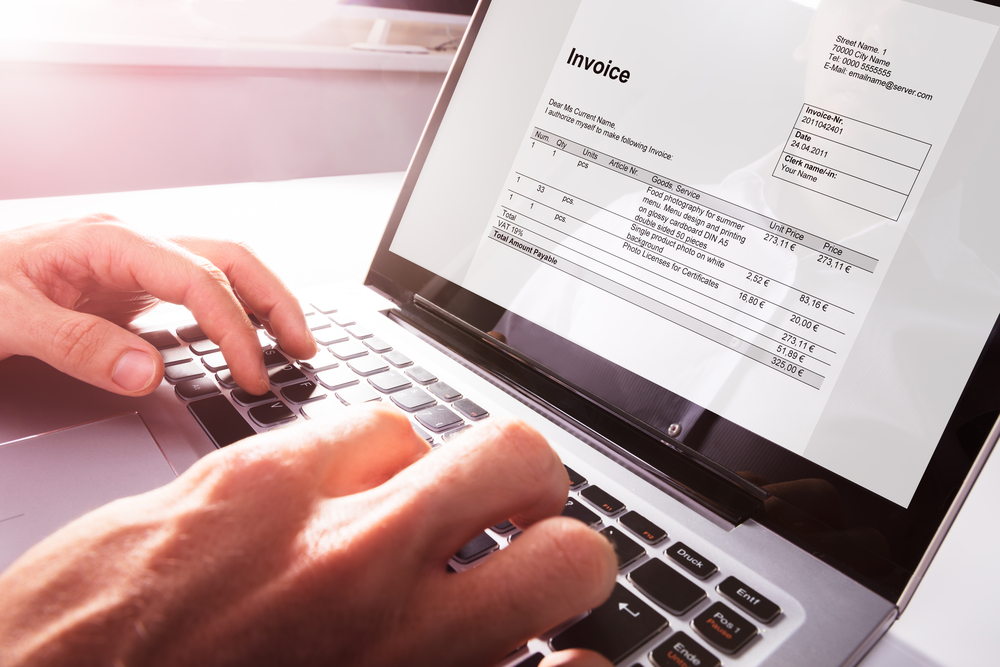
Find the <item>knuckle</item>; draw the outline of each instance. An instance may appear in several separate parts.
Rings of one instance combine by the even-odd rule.
[[[564,474],[560,469],[559,460],[542,435],[522,421],[510,419],[497,419],[494,425],[498,432],[498,439],[505,447],[510,461],[519,467],[518,473],[531,482],[540,485],[551,481],[554,475]]]
[[[225,273],[213,263],[207,259],[196,256],[194,263],[196,274],[201,281],[208,283],[215,283],[229,287],[230,283]]]
[[[124,226],[124,223],[117,217],[108,213],[96,212],[84,216],[74,221],[75,223],[79,223],[84,225],[105,224],[112,224],[118,226]]]
[[[403,427],[409,428],[409,422],[405,415],[398,410],[387,404],[382,402],[365,403],[358,408],[363,411],[365,416],[365,421],[369,422],[374,426],[378,428],[394,429],[399,429]]]
[[[231,241],[227,243],[230,244],[231,252],[239,258],[255,257],[258,255],[249,244],[243,241]]]
[[[78,367],[85,364],[100,354],[105,342],[99,323],[93,319],[82,315],[69,318],[59,325],[52,334],[51,349],[67,364],[72,367]]]
[[[207,468],[205,476],[209,483],[211,497],[215,500],[244,497],[248,489],[265,490],[271,494],[279,494],[279,489],[296,488],[301,489],[301,484],[289,478],[295,477],[295,466],[278,456],[262,442],[263,438],[258,436],[230,446],[223,450],[219,450]]]

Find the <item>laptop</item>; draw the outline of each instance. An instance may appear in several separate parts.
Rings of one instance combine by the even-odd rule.
[[[526,418],[549,439],[568,467],[572,487],[565,512],[607,535],[619,555],[619,579],[609,602],[526,643],[499,664],[535,665],[551,650],[588,646],[625,665],[855,665],[904,610],[997,439],[1000,290],[994,187],[998,179],[996,113],[1000,96],[999,8],[978,1],[636,0],[481,1],[421,141],[363,288],[318,290],[301,296],[324,352],[317,359],[294,363],[261,331],[273,372],[273,396],[258,404],[234,390],[213,347],[190,322],[139,330],[163,350],[169,377],[150,397],[109,397],[27,359],[7,359],[0,374],[32,380],[0,391],[0,405],[20,448],[87,423],[134,425],[137,414],[174,472],[250,433],[289,426],[369,399],[394,402],[434,446],[460,446],[462,433],[498,413]],[[454,556],[456,571],[475,566],[516,536],[515,527],[498,523]]]

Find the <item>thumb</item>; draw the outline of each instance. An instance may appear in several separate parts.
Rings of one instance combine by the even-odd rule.
[[[115,393],[130,396],[146,395],[156,389],[163,374],[163,363],[160,355],[152,345],[117,325],[94,315],[64,309],[51,302],[43,303],[34,302],[29,313],[22,313],[14,340],[20,339],[13,352],[33,356],[61,371],[90,384]]]

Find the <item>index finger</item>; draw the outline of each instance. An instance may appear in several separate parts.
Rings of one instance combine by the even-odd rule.
[[[104,220],[93,220],[84,225],[65,226],[58,249],[68,256],[57,259],[88,279],[94,280],[106,288],[129,291],[141,290],[168,302],[182,304],[191,311],[207,336],[219,345],[230,366],[234,378],[241,387],[260,395],[268,390],[268,379],[257,334],[234,293],[226,275],[210,261],[176,244],[132,230],[121,224]]]
[[[227,276],[238,299],[244,302],[252,311],[277,337],[282,349],[298,359],[306,359],[314,356],[317,350],[315,340],[308,328],[299,302],[282,280],[265,264],[253,250],[244,244],[236,242],[188,237],[174,238],[175,242],[196,254],[209,260]]]

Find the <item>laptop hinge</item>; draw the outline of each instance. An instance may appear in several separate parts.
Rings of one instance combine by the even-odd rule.
[[[566,381],[498,339],[450,313],[418,294],[414,294],[412,302],[414,309],[403,307],[395,313],[402,319],[468,360],[550,408],[579,427],[598,436],[599,440],[610,443],[618,455],[625,456],[664,483],[680,491],[725,520],[736,525],[751,517],[761,506],[768,494],[758,487],[664,435]],[[646,444],[643,455],[636,454],[636,444],[641,438]],[[630,442],[629,449],[618,447],[615,442]],[[456,330],[469,338],[464,341],[455,335]],[[427,326],[432,322],[440,323],[429,331]]]

